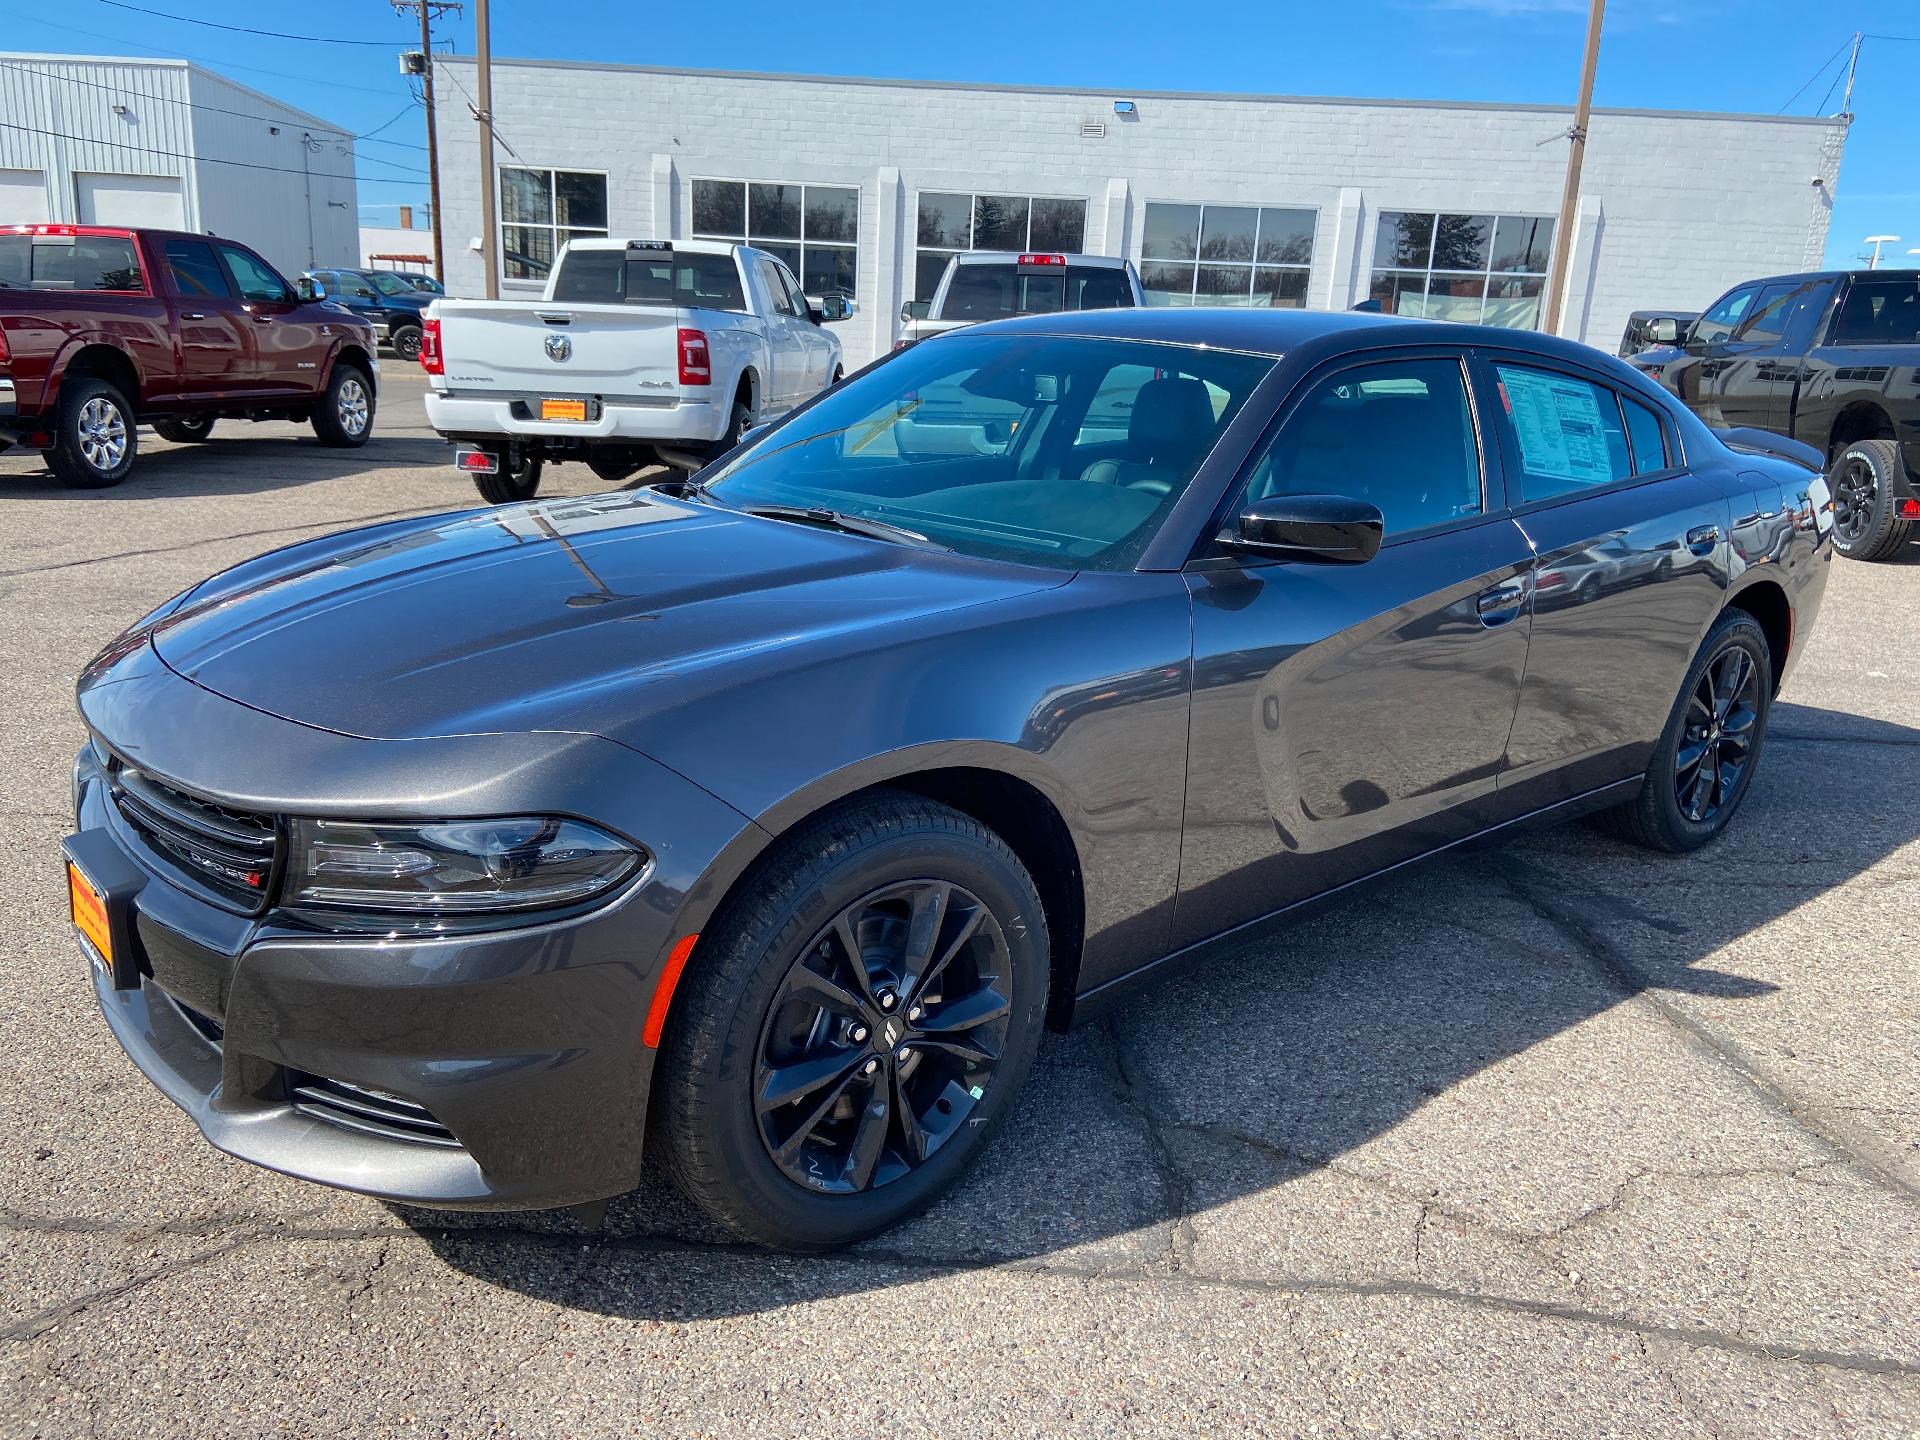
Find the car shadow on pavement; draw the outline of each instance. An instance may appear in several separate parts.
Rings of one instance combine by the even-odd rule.
[[[1364,1169],[1402,1203],[1415,1264],[1431,1195],[1604,1185],[1659,1119],[1664,1144],[1698,1126],[1697,1071],[1663,1071],[1715,1043],[1686,1017],[1699,996],[1717,1013],[1796,996],[1795,953],[1758,932],[1861,875],[1920,834],[1911,804],[1863,802],[1856,785],[1828,783],[1828,768],[1873,756],[1887,795],[1920,785],[1920,729],[1785,703],[1774,709],[1767,753],[1742,813],[1718,842],[1687,857],[1648,854],[1580,825],[1533,832],[1407,870],[1283,924],[1141,994],[1110,1017],[1047,1040],[1023,1101],[962,1187],[920,1218],[842,1254],[810,1258],[763,1253],[717,1234],[658,1178],[615,1203],[597,1234],[559,1213],[455,1216],[391,1206],[449,1265],[477,1279],[565,1306],[643,1319],[688,1320],[749,1313],[1000,1264],[1033,1264],[1062,1277],[1173,1273],[1260,1251],[1266,1264],[1364,1268],[1383,1224],[1355,1175]],[[1655,1020],[1610,1014],[1644,995],[1659,1009]],[[1519,1060],[1549,1040],[1558,1047],[1553,1063]]]
[[[219,431],[205,443],[163,446],[142,435],[142,446],[129,477],[118,486],[99,490],[71,489],[55,478],[37,455],[12,450],[0,455],[0,499],[51,497],[71,499],[174,498],[258,494],[398,467],[447,466],[449,507],[468,505],[473,489],[451,469],[451,450],[438,437],[376,435],[360,449],[335,449],[322,446],[310,436],[223,436]]]

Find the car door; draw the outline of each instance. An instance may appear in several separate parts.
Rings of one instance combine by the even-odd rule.
[[[1723,347],[1750,312],[1761,287],[1756,283],[1737,287],[1716,301],[1692,326],[1682,345],[1686,357],[1667,368],[1665,381],[1697,415],[1710,424],[1725,425],[1719,410],[1722,379],[1733,359]]]
[[[1763,285],[1744,318],[1720,348],[1725,364],[1718,373],[1719,412],[1724,425],[1775,429],[1784,423],[1794,364],[1783,352],[1789,319],[1809,284],[1789,281]]]
[[[783,280],[784,268],[771,258],[763,256],[756,260],[761,282],[767,292],[770,360],[772,371],[769,390],[778,412],[783,412],[803,397],[808,357],[803,327],[811,329],[810,321],[796,307],[795,298]]]
[[[1687,468],[1677,431],[1658,405],[1584,367],[1517,352],[1487,352],[1480,359],[1483,411],[1492,413],[1514,519],[1538,552],[1527,666],[1500,786],[1501,818],[1530,812],[1643,773],[1705,626],[1721,602],[1725,581],[1728,505],[1725,494]]]
[[[302,306],[286,281],[268,263],[242,246],[220,241],[217,245],[221,261],[251,323],[254,345],[247,390],[256,395],[311,393],[318,389],[332,340],[318,316],[326,313],[317,307]]]
[[[1376,505],[1386,518],[1385,542],[1373,560],[1354,566],[1259,561],[1210,552],[1188,565],[1196,664],[1175,944],[1191,942],[1471,834],[1486,823],[1517,702],[1529,644],[1528,583],[1535,556],[1525,537],[1504,513],[1496,451],[1485,445],[1460,350],[1438,346],[1323,371],[1301,383],[1252,460],[1222,520],[1245,500],[1292,493],[1341,493]]]
[[[178,321],[179,399],[197,402],[220,399],[248,390],[254,363],[254,326],[209,242],[182,236],[165,238],[162,253]]]
[[[798,280],[783,264],[776,262],[776,267],[788,292],[789,300],[801,322],[797,332],[805,348],[805,364],[800,393],[796,398],[796,402],[810,398],[828,385],[831,375],[833,342],[823,325],[814,319],[812,306],[802,290]]]

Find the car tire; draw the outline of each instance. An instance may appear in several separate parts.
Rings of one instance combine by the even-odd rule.
[[[62,483],[72,488],[97,489],[117,486],[129,476],[137,453],[137,428],[128,402],[119,389],[104,379],[82,376],[68,379],[61,387],[52,447],[45,452],[47,465]]]
[[[312,415],[312,425],[321,444],[330,448],[357,448],[364,445],[372,434],[375,410],[375,391],[370,376],[356,365],[343,362],[334,366],[323,395]]]
[[[531,500],[538,491],[543,467],[543,458],[518,445],[510,445],[505,453],[499,470],[493,473],[475,473],[473,478],[481,496],[491,504],[510,504]]]
[[[178,418],[156,422],[153,428],[160,437],[174,443],[201,443],[209,440],[215,421],[215,416],[207,415]]]
[[[777,843],[701,937],[675,999],[653,1082],[654,1133],[676,1187],[712,1219],[749,1242],[798,1252],[831,1249],[880,1232],[924,1210],[952,1188],[1004,1120],[1031,1066],[1042,1033],[1049,979],[1049,942],[1043,907],[1031,876],[1001,837],[961,812],[906,792],[882,791],[811,821]],[[796,1058],[817,1053],[846,1072],[784,1105],[762,1106]],[[954,953],[944,968],[922,960],[918,990],[906,959],[912,920],[944,885],[946,901],[920,954]],[[775,1154],[787,1125],[802,1137],[784,1161]],[[841,934],[855,934],[862,961],[858,979]],[[961,1019],[992,1012],[993,1020],[959,1028]],[[960,1043],[971,1059],[941,1043],[942,1034]],[[895,985],[890,1027],[881,1008]],[[817,993],[811,979],[824,970],[829,984]]]
[[[1747,793],[1763,749],[1773,690],[1771,651],[1759,623],[1743,610],[1727,610],[1714,622],[1687,675],[1638,792],[1631,801],[1595,816],[1600,826],[1617,837],[1650,849],[1673,853],[1691,851],[1711,841],[1725,828]],[[1717,760],[1716,775],[1708,776],[1707,766]]]
[[[1835,511],[1835,544],[1840,553],[1854,560],[1879,561],[1898,553],[1908,543],[1915,521],[1896,516],[1896,489],[1904,468],[1901,453],[1895,440],[1876,439],[1856,442],[1845,449],[1831,471]]]
[[[403,362],[413,363],[418,361],[422,346],[423,332],[420,326],[404,325],[391,330],[389,337],[389,343],[396,357]]]

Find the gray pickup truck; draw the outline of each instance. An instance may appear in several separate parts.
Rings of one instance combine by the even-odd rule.
[[[955,255],[948,264],[931,301],[909,301],[900,312],[904,329],[894,348],[902,348],[937,334],[977,323],[1023,315],[1142,306],[1145,300],[1139,277],[1131,262],[1118,257],[1073,254],[976,251]]]

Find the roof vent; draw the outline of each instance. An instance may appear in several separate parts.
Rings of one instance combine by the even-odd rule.
[[[1079,130],[1080,138],[1097,139],[1103,139],[1106,134],[1106,125],[1100,121],[1086,121],[1081,123]]]

